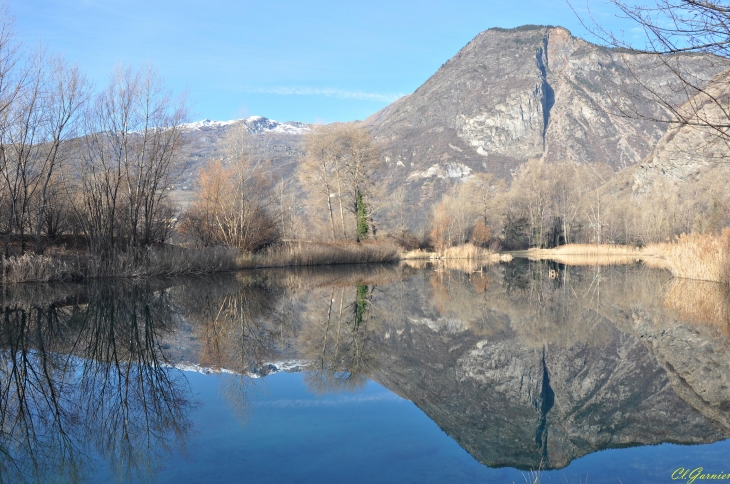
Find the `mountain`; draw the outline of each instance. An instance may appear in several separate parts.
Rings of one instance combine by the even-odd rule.
[[[246,118],[226,121],[213,121],[207,119],[182,125],[185,144],[184,161],[187,167],[178,184],[178,189],[189,190],[194,189],[198,171],[206,162],[225,157],[223,143],[227,132],[233,127],[242,123],[247,127],[252,155],[260,159],[269,160],[276,171],[277,175],[292,179],[298,159],[302,156],[301,143],[302,135],[311,129],[306,123],[290,121],[284,123],[261,116],[251,116]]]
[[[699,93],[680,109],[693,113],[687,124],[672,125],[640,164],[627,171],[625,176],[630,183],[632,194],[640,197],[657,185],[666,184],[678,186],[692,184],[698,189],[726,192],[726,182],[730,169],[730,156],[728,152],[729,139],[726,134],[727,114],[726,107],[730,99],[730,86],[728,82],[729,70],[716,76],[703,93]],[[719,126],[719,130],[714,128],[712,124]]]
[[[690,444],[719,441],[730,435],[730,420],[725,413],[730,395],[725,384],[730,347],[719,326],[682,320],[665,307],[675,286],[667,282],[668,275],[635,267],[601,275],[601,305],[587,292],[572,292],[571,288],[587,287],[590,279],[597,276],[593,269],[564,268],[567,282],[540,279],[517,262],[499,271],[461,275],[452,270],[447,274],[419,273],[400,288],[380,287],[382,295],[375,299],[385,322],[375,338],[381,361],[371,377],[382,385],[414,403],[478,461],[491,467],[511,466],[527,470],[562,468],[581,456],[603,449],[656,444],[667,442]],[[693,281],[675,288],[678,296],[685,299],[691,294],[708,294],[707,288]]]
[[[582,163],[604,162],[617,171],[635,166],[647,157],[667,133],[667,126],[647,119],[666,116],[665,109],[640,97],[642,83],[650,86],[672,103],[681,104],[681,93],[672,86],[673,73],[654,56],[600,47],[576,37],[562,27],[528,25],[512,29],[493,28],[480,33],[412,94],[405,96],[361,122],[381,145],[385,169],[378,175],[390,190],[400,185],[406,186],[406,202],[410,207],[408,224],[413,230],[425,226],[432,206],[450,186],[482,171],[509,180],[521,164],[532,158],[542,158],[549,162],[572,160]],[[290,190],[300,190],[294,175],[302,150],[302,134],[309,129],[305,124],[292,122],[280,123],[259,116],[225,122],[204,121],[187,125],[189,169],[182,183],[191,188],[198,167],[206,160],[221,156],[220,139],[233,124],[244,122],[253,136],[255,155],[270,160],[274,176],[289,181]],[[682,67],[702,86],[728,67],[727,60],[710,55],[687,55],[682,58]],[[632,119],[615,115],[616,105],[630,103],[647,118]],[[638,93],[631,100],[621,96],[621,92]]]
[[[384,158],[388,167],[387,179],[394,184],[406,183],[412,201],[425,208],[452,183],[476,172],[489,172],[508,179],[522,163],[532,158],[542,158],[549,162],[570,159],[581,163],[604,162],[617,170],[634,165],[646,157],[667,130],[665,125],[642,119],[630,119],[609,114],[615,111],[614,102],[626,103],[617,89],[641,93],[640,82],[650,84],[674,104],[682,100],[671,87],[672,72],[653,56],[600,47],[575,37],[566,29],[558,27],[524,26],[510,30],[493,28],[479,34],[412,94],[403,97],[363,122],[384,146]],[[718,57],[696,55],[683,58],[683,66],[703,85],[728,65]],[[648,116],[667,114],[657,105],[635,97],[637,110]]]

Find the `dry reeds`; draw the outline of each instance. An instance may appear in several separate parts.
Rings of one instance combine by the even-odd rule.
[[[570,244],[550,249],[533,249],[515,252],[516,256],[526,257],[533,260],[543,260],[547,259],[568,265],[580,266],[613,265],[623,265],[632,264],[640,261],[652,267],[659,268],[666,268],[666,262],[661,259],[654,248],[650,250],[631,246],[608,244]]]
[[[401,259],[405,265],[412,268],[421,269],[430,266],[438,271],[453,270],[469,273],[479,272],[484,270],[485,265],[503,262],[508,262],[512,260],[511,254],[504,254],[494,253],[488,250],[469,244],[465,244],[460,246],[450,247],[441,252],[431,252],[420,250],[410,251],[402,255]]]
[[[401,255],[401,260],[457,260],[455,259],[486,261],[495,262],[512,260],[512,256],[508,254],[499,254],[483,248],[482,248],[469,243],[461,245],[447,248],[440,252],[433,252],[422,250],[421,249],[409,251]]]
[[[81,273],[66,262],[52,257],[30,253],[27,253],[21,256],[12,256],[8,258],[3,257],[1,260],[2,266],[2,280],[3,284],[13,283],[36,282],[67,281],[76,280],[82,278]]]
[[[238,250],[221,247],[213,247],[198,249],[191,249],[171,246],[162,248],[149,248],[141,251],[133,252],[117,253],[110,257],[90,257],[87,269],[87,277],[92,278],[115,277],[127,278],[148,277],[162,277],[178,275],[195,275],[234,270],[238,268],[237,262]]]
[[[391,243],[377,241],[360,243],[350,242],[328,243],[295,242],[275,248],[260,256],[256,256],[242,261],[242,266],[253,268],[309,266],[347,264],[391,263],[399,261],[399,247]]]
[[[640,259],[635,256],[607,255],[555,255],[549,257],[549,259],[565,265],[578,266],[597,266],[620,265],[626,265],[638,262]]]
[[[676,238],[674,242],[665,244],[656,244],[646,248],[660,253],[666,258],[668,267],[675,277],[698,280],[717,282],[725,284],[730,284],[730,229],[725,228],[720,235],[704,234],[683,234]]]
[[[642,253],[641,249],[632,246],[611,244],[568,244],[549,250],[555,254],[564,255],[599,256],[626,256],[639,255]]]
[[[445,248],[441,255],[443,259],[458,259],[481,260],[490,258],[493,254],[489,251],[469,243],[463,245]]]

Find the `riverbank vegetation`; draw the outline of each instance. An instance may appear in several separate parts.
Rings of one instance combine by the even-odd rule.
[[[310,126],[303,137],[302,150],[287,167],[273,167],[245,122],[228,125],[216,158],[203,162],[192,184],[195,189],[190,205],[181,208],[171,196],[191,157],[185,152],[187,108],[184,98],[174,98],[153,68],[116,67],[105,87],[96,91],[77,68],[51,56],[27,53],[14,40],[11,28],[0,30],[0,155],[0,230],[2,283],[113,277],[139,277],[202,273],[250,268],[409,261],[471,261],[465,267],[506,260],[503,250],[534,258],[549,257],[573,264],[642,262],[670,269],[675,276],[730,283],[728,256],[730,237],[722,228],[730,226],[730,195],[725,188],[730,172],[728,165],[708,165],[703,177],[683,183],[646,179],[630,168],[617,172],[602,164],[548,163],[537,158],[518,167],[508,181],[487,173],[474,173],[452,182],[434,181],[425,200],[436,200],[432,206],[416,203],[408,185],[394,186],[388,173],[394,166],[367,130],[355,123]]]

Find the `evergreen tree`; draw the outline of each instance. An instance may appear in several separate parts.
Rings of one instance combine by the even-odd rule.
[[[369,230],[367,216],[367,208],[364,202],[362,193],[358,189],[357,196],[357,239],[358,241],[367,239]]]

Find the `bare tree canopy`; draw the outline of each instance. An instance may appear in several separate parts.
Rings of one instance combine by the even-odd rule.
[[[651,5],[638,5],[621,0],[610,0],[618,8],[622,17],[639,26],[645,35],[645,47],[638,48],[614,32],[608,30],[593,19],[589,22],[581,17],[582,24],[602,42],[617,49],[625,67],[638,84],[639,90],[619,85],[619,95],[612,101],[618,115],[630,118],[640,118],[676,126],[689,126],[699,128],[711,144],[730,142],[730,3],[712,0],[657,0]],[[684,60],[702,55],[707,62],[722,70],[712,78],[705,78],[693,71]],[[671,75],[668,81],[661,83],[650,73],[652,69],[668,70]],[[647,100],[661,108],[650,113],[640,108]],[[644,54],[650,57],[638,56],[634,54]]]

